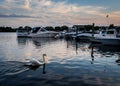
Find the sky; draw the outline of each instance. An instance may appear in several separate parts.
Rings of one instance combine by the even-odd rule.
[[[31,27],[38,26],[60,26],[65,25],[69,26],[76,25],[90,24],[95,23],[95,25],[110,25],[108,24],[120,25],[120,4],[119,6],[120,0],[0,0],[0,26],[9,26],[13,27],[26,26],[33,26]],[[108,16],[108,17],[105,16],[109,15]]]

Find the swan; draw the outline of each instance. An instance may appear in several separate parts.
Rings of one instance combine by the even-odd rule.
[[[45,54],[43,54],[43,62],[41,62],[37,59],[34,58],[30,59],[28,63],[24,65],[27,66],[32,66],[32,67],[36,66],[40,66],[45,64],[45,56],[48,56]]]

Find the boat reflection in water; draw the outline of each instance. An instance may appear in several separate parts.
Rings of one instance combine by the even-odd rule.
[[[17,38],[18,44],[20,45],[24,45],[25,46],[30,44],[30,45],[34,44],[37,48],[42,46],[53,42],[57,40],[53,38]]]
[[[26,45],[32,40],[29,38],[17,38],[17,41],[19,45]]]
[[[108,57],[114,57],[114,55],[117,59],[114,61],[119,64],[120,62],[120,52],[119,54],[120,50],[119,46],[112,46],[99,44],[94,43],[96,44],[92,43],[89,47],[91,49],[91,53],[92,63],[94,62],[94,58],[95,58],[94,54],[96,53],[100,53],[102,56],[100,57],[105,57],[103,56]]]

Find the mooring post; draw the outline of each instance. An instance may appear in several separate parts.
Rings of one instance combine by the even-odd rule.
[[[94,37],[94,27],[95,23],[93,23],[92,26],[92,37]]]

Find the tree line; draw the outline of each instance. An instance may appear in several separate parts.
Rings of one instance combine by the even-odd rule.
[[[51,31],[58,31],[56,32],[63,31],[67,31],[67,32],[72,30],[73,31],[77,30],[80,31],[89,31],[93,29],[93,26],[91,25],[73,25],[71,28],[65,25],[63,26],[58,26],[54,27],[52,26],[48,26],[44,27],[46,30]],[[1,28],[0,26],[0,32],[15,32],[18,30],[16,29],[21,29],[30,30],[33,28],[29,26],[22,27],[24,26],[17,27],[19,28],[6,27],[2,26]],[[94,26],[94,30],[99,30],[100,28],[105,29],[106,29],[106,27],[105,26]],[[115,24],[110,24],[109,27],[107,27],[109,29],[116,27],[113,25]],[[36,28],[41,28],[39,27],[33,27]]]
[[[16,32],[17,29],[15,29],[11,27],[7,27],[1,26],[0,28],[0,32]]]

